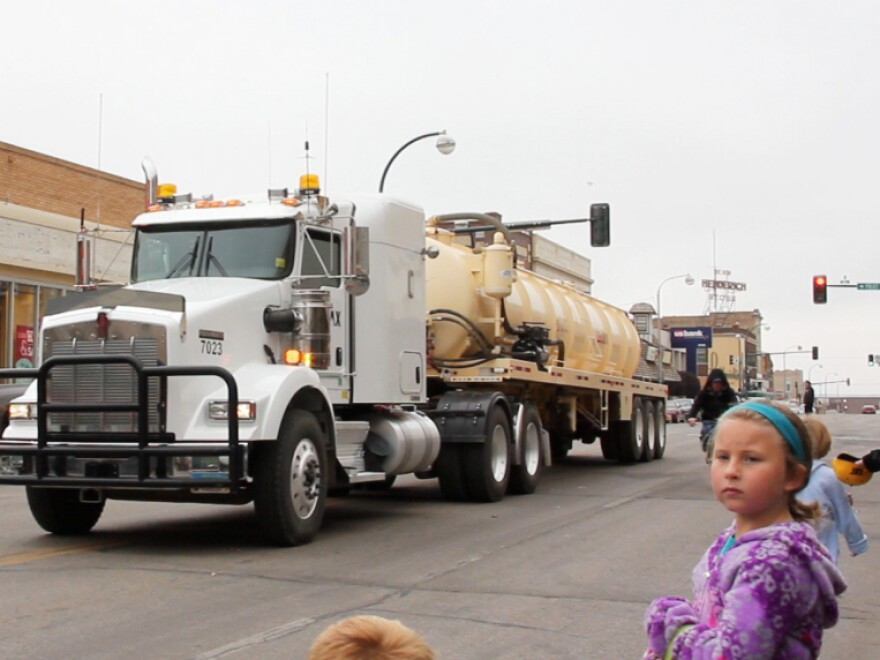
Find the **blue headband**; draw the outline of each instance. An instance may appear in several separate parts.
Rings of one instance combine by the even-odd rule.
[[[802,462],[806,462],[806,454],[799,433],[788,417],[781,411],[769,404],[759,401],[749,401],[737,405],[729,409],[724,416],[739,409],[747,409],[758,413],[768,420],[782,436],[798,459]]]

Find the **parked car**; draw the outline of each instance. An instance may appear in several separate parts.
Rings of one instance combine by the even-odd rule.
[[[865,404],[867,405],[863,405],[862,410],[861,409],[862,414],[876,414],[877,410],[876,406],[869,404]]]
[[[667,402],[666,411],[666,419],[667,423],[674,423],[685,422],[692,403],[692,399],[672,399]]]

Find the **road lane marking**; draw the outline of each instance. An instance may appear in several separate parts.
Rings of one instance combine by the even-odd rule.
[[[291,633],[296,632],[316,622],[315,618],[306,618],[292,621],[274,628],[266,630],[203,653],[196,656],[196,660],[211,660],[277,639]]]
[[[0,567],[8,567],[32,562],[52,557],[86,552],[116,545],[121,545],[121,541],[100,541],[82,545],[40,549],[7,555],[0,556]]]

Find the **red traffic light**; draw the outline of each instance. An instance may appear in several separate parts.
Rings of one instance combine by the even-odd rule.
[[[823,304],[827,303],[827,278],[823,275],[813,276],[813,300],[814,304]]]

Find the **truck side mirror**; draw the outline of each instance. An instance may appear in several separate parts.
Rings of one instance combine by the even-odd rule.
[[[590,211],[590,220],[591,234],[590,238],[592,247],[606,247],[610,245],[610,208],[608,204],[604,203],[591,204]]]
[[[355,296],[365,293],[369,287],[369,228],[365,227],[346,226],[343,231],[344,241],[343,249],[344,279],[346,291]]]

